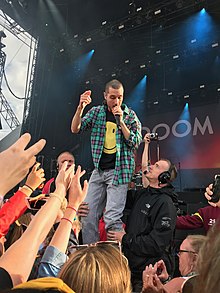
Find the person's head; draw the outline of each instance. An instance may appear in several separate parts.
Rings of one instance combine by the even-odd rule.
[[[74,164],[75,164],[75,159],[72,153],[68,151],[67,151],[60,153],[57,158],[57,167],[59,172],[64,162],[66,161],[68,162],[67,169]]]
[[[123,86],[121,82],[117,80],[113,80],[109,82],[108,82],[105,87],[104,98],[107,105],[109,111],[112,111],[113,108],[117,106],[121,106],[123,101],[124,91],[124,90]]]
[[[166,185],[173,181],[177,176],[177,170],[174,164],[172,164],[169,160],[165,159],[160,159],[160,160],[155,163],[155,164],[150,166],[149,168],[149,172],[146,172],[145,176],[149,181],[149,185],[152,187],[156,187],[156,188],[165,186]]]
[[[105,293],[116,293],[121,292],[126,293],[131,292],[130,277],[130,271],[128,267],[127,259],[123,256],[119,250],[111,245],[99,245],[81,249],[73,253],[71,257],[61,270],[59,277],[71,288],[76,292],[79,293],[89,292],[92,293],[100,292]]]
[[[218,222],[211,228],[210,228],[203,246],[202,247],[199,254],[198,267],[198,275],[196,279],[196,283],[193,292],[200,292],[213,293],[220,292],[220,276],[219,272],[220,268],[220,231],[219,222]]]
[[[11,227],[8,234],[7,233],[7,237],[6,235],[7,240],[5,244],[5,248],[7,249],[16,241],[20,238],[30,223],[32,219],[32,217],[31,213],[26,213],[22,215],[21,215],[18,220],[15,221]]]
[[[182,276],[185,276],[193,272],[197,271],[197,264],[199,252],[206,239],[206,236],[202,235],[188,235],[185,240],[184,239],[181,245],[180,244],[180,249],[178,254],[179,258],[179,270]]]

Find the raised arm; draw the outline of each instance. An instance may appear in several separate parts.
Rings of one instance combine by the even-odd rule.
[[[81,166],[78,166],[76,173],[73,178],[72,181],[69,191],[69,202],[67,207],[64,213],[64,215],[50,243],[50,245],[55,247],[61,251],[61,252],[65,253],[67,248],[68,243],[73,222],[75,217],[76,217],[76,213],[80,204],[81,204],[85,197],[87,192],[88,186],[88,184],[86,180],[84,181],[84,185],[83,189],[81,188],[80,179],[85,173],[85,171],[81,171]]]
[[[0,195],[4,195],[10,190],[14,187],[28,174],[29,170],[34,164],[36,160],[36,156],[43,148],[46,142],[44,139],[39,140],[39,141],[28,148],[27,147],[31,139],[30,134],[26,133],[19,138],[13,145],[6,150],[0,153],[0,168],[1,172],[0,189]]]
[[[0,210],[0,236],[6,235],[8,231],[11,224],[15,221],[24,213],[27,208],[25,198],[30,196],[35,189],[44,181],[45,181],[44,175],[44,171],[42,168],[38,169],[38,168],[40,164],[36,163],[33,167],[27,178],[25,185],[10,198],[3,206]]]
[[[62,167],[56,179],[56,187],[55,192],[50,194],[50,197],[46,203],[38,212],[20,239],[15,242],[5,253],[0,259],[0,267],[4,268],[8,272],[11,277],[14,286],[26,281],[29,275],[35,259],[38,250],[41,243],[43,242],[55,221],[62,202],[65,197],[67,188],[71,181],[73,174],[73,165],[66,171],[67,163],[66,161]]]
[[[148,171],[149,163],[149,148],[150,140],[149,133],[145,134],[145,135],[143,139],[144,141],[144,148],[142,156],[142,183],[144,188],[146,188],[149,184],[149,182],[144,173],[146,171]]]
[[[72,133],[78,133],[80,129],[81,125],[81,119],[83,112],[84,108],[89,104],[91,103],[91,91],[89,90],[87,91],[85,91],[80,97],[80,101],[74,116],[71,123],[71,129]]]

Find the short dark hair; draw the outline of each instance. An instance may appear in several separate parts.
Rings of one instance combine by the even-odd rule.
[[[177,175],[177,169],[175,165],[168,159],[166,159],[163,158],[159,160],[166,161],[169,165],[169,170],[167,170],[170,174],[171,176],[170,181],[174,181],[176,179]]]
[[[105,92],[107,92],[111,86],[113,89],[118,89],[122,87],[124,89],[123,85],[122,84],[119,80],[113,79],[115,80],[112,80],[107,83],[106,82],[105,88]]]

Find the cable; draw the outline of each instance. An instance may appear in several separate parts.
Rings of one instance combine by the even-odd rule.
[[[10,92],[16,99],[21,100],[25,100],[25,96],[24,98],[21,98],[15,95],[11,89],[7,80],[6,73],[5,75],[5,71],[3,68],[3,74],[7,87]]]

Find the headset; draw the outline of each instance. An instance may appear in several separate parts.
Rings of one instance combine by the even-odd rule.
[[[168,171],[165,171],[161,173],[158,177],[159,184],[167,184],[174,180],[175,179],[177,175],[177,171],[176,166],[169,161],[170,160],[165,160],[169,162],[170,162],[170,167]]]

